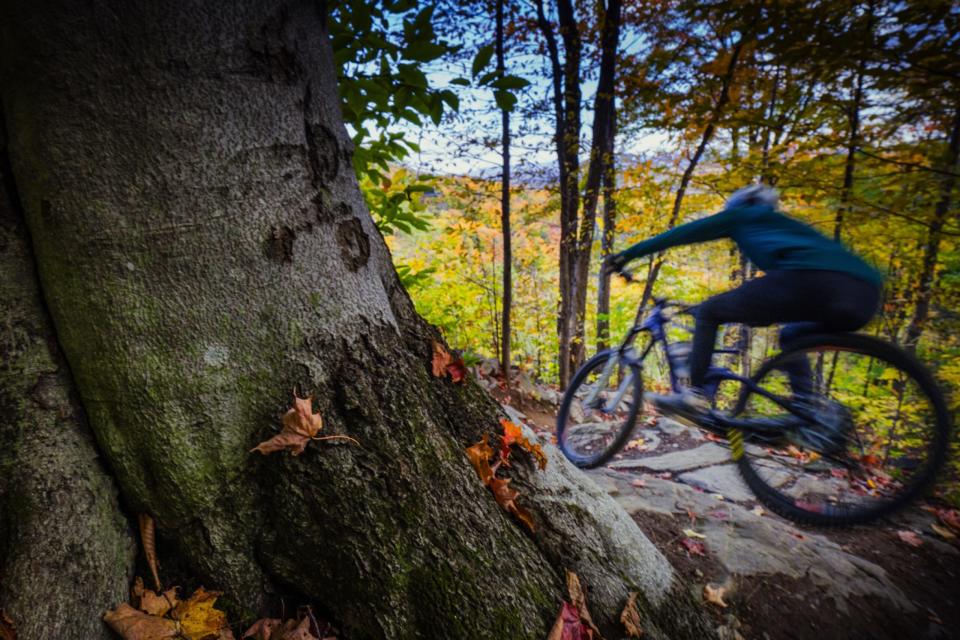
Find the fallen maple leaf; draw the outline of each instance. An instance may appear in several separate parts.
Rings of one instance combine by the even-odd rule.
[[[141,539],[145,556],[153,578],[156,592],[158,593],[162,591],[162,587],[158,575],[158,568],[159,564],[156,551],[155,534],[155,523],[153,519],[149,514],[141,513],[138,517]]]
[[[6,613],[3,609],[0,609],[0,640],[17,640],[17,634],[15,625],[13,621]]]
[[[483,439],[465,450],[471,463],[483,484],[489,486],[490,481],[494,474],[490,466],[489,462],[493,455],[493,450],[488,443],[488,434],[484,434]]]
[[[581,622],[585,625],[599,638],[600,634],[590,615],[586,602],[586,597],[581,585],[578,577],[574,572],[567,570],[566,575],[568,594],[572,603],[577,609]]]
[[[125,640],[161,640],[178,637],[178,625],[176,621],[147,614],[134,608],[126,603],[122,603],[117,608],[106,613],[103,618],[106,623]]]
[[[132,601],[137,608],[151,615],[158,616],[162,616],[175,607],[179,602],[177,592],[179,587],[174,587],[160,594],[154,591],[145,588],[142,580],[139,576],[135,578],[134,585],[131,592],[132,596]]]
[[[920,547],[923,543],[923,541],[917,533],[913,531],[901,530],[896,533],[900,540],[912,547]]]
[[[294,457],[301,454],[310,440],[344,439],[359,444],[355,439],[344,435],[333,435],[320,437],[316,435],[322,428],[322,419],[320,414],[312,412],[312,395],[305,398],[299,398],[294,392],[294,406],[285,413],[282,419],[282,429],[280,433],[258,445],[250,451],[259,451],[263,456],[278,451],[288,450]]]
[[[620,616],[620,620],[624,627],[629,638],[639,638],[643,635],[639,610],[636,606],[637,592],[630,592],[627,602]]]
[[[222,631],[227,627],[227,620],[224,612],[214,608],[215,602],[222,592],[212,591],[207,591],[200,586],[187,600],[180,602],[174,610],[173,615],[180,624],[180,633],[190,640],[211,640],[223,637]]]
[[[703,594],[704,600],[725,609],[728,605],[723,599],[726,591],[725,587],[721,586],[715,588],[708,584],[704,586]]]
[[[680,541],[682,546],[686,549],[689,555],[694,556],[706,556],[706,549],[704,543],[699,541],[688,539],[690,538],[685,538]]]
[[[432,345],[433,354],[432,359],[432,373],[434,377],[442,377],[447,375],[447,366],[451,363],[452,358],[445,348],[440,342],[434,341]]]
[[[502,439],[503,446],[506,447],[515,444],[534,456],[541,471],[546,468],[547,459],[540,445],[531,443],[522,433],[522,428],[508,420],[501,418],[500,422],[504,432]],[[503,450],[501,450],[501,458],[505,457]]]

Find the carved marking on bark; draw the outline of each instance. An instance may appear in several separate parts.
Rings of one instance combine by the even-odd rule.
[[[352,271],[357,271],[368,262],[370,255],[370,242],[358,218],[351,218],[340,223],[337,228],[337,239],[341,249],[341,256],[348,268]]]
[[[269,259],[278,263],[288,263],[292,262],[293,244],[296,234],[292,228],[285,226],[280,227],[273,227],[270,232],[264,243],[264,255]]]

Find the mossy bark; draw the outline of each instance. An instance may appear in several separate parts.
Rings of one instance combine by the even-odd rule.
[[[134,542],[118,504],[116,485],[104,469],[41,300],[25,226],[18,211],[0,125],[0,310],[0,451],[0,606],[16,623],[20,640],[59,638],[66,640],[106,640],[112,636],[100,619],[103,612],[125,598],[133,569]]]
[[[670,612],[678,588],[671,568],[622,512],[584,477],[551,453],[550,474],[519,463],[511,470],[539,524],[531,536],[501,510],[474,475],[463,448],[498,427],[496,407],[475,384],[456,385],[430,374],[431,341],[440,337],[416,315],[362,199],[351,165],[351,147],[339,113],[334,65],[319,4],[307,1],[210,3],[99,2],[79,8],[68,2],[47,4],[45,14],[27,0],[0,8],[2,106],[10,133],[11,158],[47,302],[98,443],[131,510],[155,516],[163,552],[212,588],[223,589],[234,617],[264,613],[280,601],[309,601],[325,608],[351,638],[543,638],[560,606],[566,567],[584,576],[601,627],[613,631],[628,590],[641,590],[652,638],[710,634],[699,609],[688,596]],[[327,434],[347,434],[361,443],[312,442],[302,456],[250,454],[250,447],[273,434],[294,390],[313,394]]]

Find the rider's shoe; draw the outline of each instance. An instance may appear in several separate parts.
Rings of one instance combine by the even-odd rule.
[[[651,394],[650,399],[660,412],[667,415],[682,417],[695,423],[707,415],[710,409],[710,403],[701,390],[694,388],[686,388],[682,392],[663,395],[657,394]]]

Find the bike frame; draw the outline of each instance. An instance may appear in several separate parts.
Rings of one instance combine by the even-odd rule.
[[[677,356],[671,354],[666,328],[671,322],[665,311],[671,307],[678,307],[683,312],[689,312],[692,308],[655,297],[653,309],[631,328],[624,340],[617,349],[618,359],[610,359],[601,376],[606,380],[617,364],[628,365],[632,372],[623,378],[617,392],[604,408],[608,412],[618,405],[633,382],[634,366],[639,370],[656,344],[662,345],[669,372],[669,378],[672,391],[679,393],[682,389],[681,379],[676,373],[679,365]],[[789,399],[778,396],[757,385],[752,379],[740,375],[725,367],[711,366],[707,371],[705,391],[712,398],[722,381],[734,381],[775,403],[793,415],[805,421],[813,417],[809,412]],[[699,426],[723,435],[731,428],[757,433],[771,435],[782,433],[784,422],[777,420],[766,421],[758,419],[742,420],[712,409]],[[645,332],[651,333],[651,339],[639,356],[635,355],[633,344],[637,336]],[[716,349],[713,353],[736,354],[736,349]],[[587,399],[588,402],[594,400],[599,386]]]

